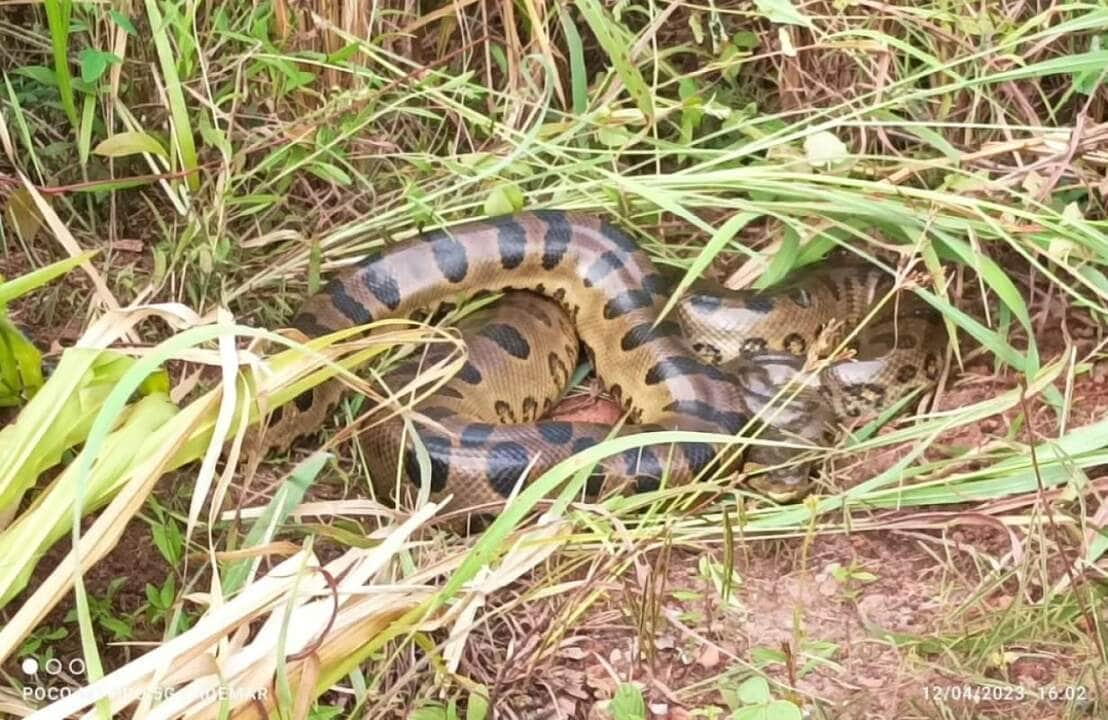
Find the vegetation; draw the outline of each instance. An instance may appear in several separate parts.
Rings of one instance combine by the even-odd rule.
[[[347,3],[47,1],[0,5],[0,269],[0,409],[14,407],[0,437],[0,712],[118,712],[132,702],[163,717],[276,712],[288,717],[479,718],[557,711],[568,717],[660,718],[935,717],[1094,717],[1108,708],[1108,603],[1106,599],[1108,404],[1104,331],[1108,282],[1108,13],[1102,2],[756,0],[752,3],[563,2]],[[446,530],[433,503],[405,516],[369,499],[364,464],[344,428],[382,396],[348,368],[387,366],[395,348],[452,340],[448,332],[417,323],[341,333],[300,346],[275,332],[326,273],[419,228],[540,206],[585,209],[615,217],[662,264],[764,287],[839,246],[886,267],[942,312],[953,335],[946,389],[929,405],[853,429],[827,456],[818,492],[800,504],[778,505],[720,480],[588,505],[572,502],[596,459],[644,442],[673,441],[681,434],[616,438],[539,477],[479,536],[463,539]],[[345,401],[322,449],[263,459],[251,452],[250,423],[336,372],[368,396]],[[398,392],[426,392],[461,365],[462,354]]]

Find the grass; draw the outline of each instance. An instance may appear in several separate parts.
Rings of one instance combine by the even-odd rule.
[[[5,311],[41,345],[70,345],[39,390],[16,324],[2,323],[0,404],[24,404],[0,435],[0,557],[2,711],[18,713],[46,703],[32,691],[65,682],[22,672],[23,659],[81,658],[90,695],[64,698],[50,709],[116,711],[140,688],[178,687],[160,712],[196,715],[215,676],[186,658],[216,651],[225,683],[295,717],[474,718],[553,700],[571,717],[601,703],[614,718],[705,717],[963,717],[994,711],[1029,717],[1092,717],[1105,710],[1105,415],[1103,322],[1108,298],[1108,11],[1100,3],[891,3],[766,0],[751,4],[462,2],[416,14],[406,5],[145,2],[131,6],[60,2],[0,8],[0,185]],[[801,504],[779,506],[715,480],[587,506],[571,502],[591,463],[645,440],[616,438],[539,477],[478,537],[465,541],[441,530],[432,505],[409,517],[373,502],[358,451],[339,440],[286,464],[249,458],[248,421],[292,398],[338,368],[380,361],[391,348],[444,340],[425,326],[390,326],[388,334],[313,342],[314,355],[283,350],[275,330],[325,274],[422,227],[532,207],[580,208],[617,218],[656,259],[695,278],[717,270],[765,286],[837,246],[901,274],[910,267],[931,271],[919,294],[942,313],[956,338],[946,389],[933,405],[862,428],[828,452],[819,491]],[[370,396],[343,406],[346,422],[382,398],[381,387],[344,375]],[[423,393],[457,369],[457,357],[418,380]],[[995,688],[972,703],[948,691],[954,687]]]

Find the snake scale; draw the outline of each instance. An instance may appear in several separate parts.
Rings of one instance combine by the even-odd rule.
[[[336,274],[320,292],[306,299],[291,325],[310,337],[384,318],[402,318],[457,297],[481,291],[507,291],[502,299],[464,318],[456,327],[469,351],[461,371],[413,409],[437,425],[413,424],[427,453],[431,499],[453,496],[452,508],[495,509],[513,492],[522,477],[534,478],[553,465],[612,436],[610,425],[542,419],[565,391],[583,343],[608,393],[629,415],[626,432],[675,429],[735,435],[796,374],[804,356],[831,322],[849,329],[858,324],[893,285],[888,275],[874,267],[854,263],[827,265],[767,291],[736,291],[702,280],[683,295],[669,318],[661,315],[673,288],[644,251],[615,225],[600,217],[549,209],[493,218],[422,233]],[[766,432],[772,437],[796,438],[826,446],[833,423],[885,408],[910,391],[935,383],[946,336],[935,314],[915,294],[902,292],[867,324],[854,343],[856,359],[833,362],[819,372],[817,385],[804,387],[779,408]],[[589,479],[590,496],[617,484],[625,491],[643,491],[691,481],[701,475],[722,470],[713,445],[689,442],[632,449],[603,461]],[[403,421],[395,417],[359,436],[379,498],[413,497],[425,475]],[[276,412],[266,439],[281,446],[320,427],[341,397],[342,384],[330,380]],[[793,499],[807,492],[808,466],[786,462],[798,452],[764,447],[747,452],[747,462],[764,466],[787,463],[751,484],[778,499]],[[388,379],[398,386],[436,358],[416,357],[405,361]]]

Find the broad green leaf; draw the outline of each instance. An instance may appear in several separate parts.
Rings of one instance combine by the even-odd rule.
[[[829,131],[820,131],[805,138],[803,145],[807,163],[814,169],[828,170],[848,159],[850,155],[847,147],[839,138]]]
[[[777,700],[768,704],[765,710],[765,714],[766,720],[803,720],[803,715],[799,708],[791,702],[784,700]]]
[[[803,716],[798,707],[790,702],[782,700],[740,708],[731,715],[731,720],[802,720]]]
[[[755,7],[771,22],[779,24],[788,24],[806,27],[812,27],[812,22],[810,18],[799,11],[791,0],[754,0]]]
[[[504,183],[492,188],[484,204],[484,215],[491,217],[516,213],[524,207],[524,197],[519,187],[511,183]]]
[[[0,509],[21,497],[24,491],[34,483],[42,472],[61,461],[63,452],[85,440],[105,398],[110,394],[116,383],[137,360],[117,353],[80,348],[71,348],[65,352],[50,378],[25,406],[15,422],[0,430]]]
[[[85,82],[91,84],[99,80],[110,65],[115,64],[121,64],[122,60],[114,53],[103,51],[93,48],[84,48],[79,55],[79,64],[81,72],[81,79]]]
[[[1073,74],[1073,89],[1084,96],[1091,96],[1102,85],[1108,82],[1108,67],[1103,67],[1099,69],[1092,68]],[[1097,51],[1108,44],[1108,35],[1094,36],[1090,43],[1090,50]]]
[[[751,659],[756,667],[763,667],[770,664],[776,663],[783,664],[788,660],[788,656],[782,651],[777,649],[763,646],[757,646],[751,650]]]
[[[597,140],[603,145],[607,147],[621,147],[628,144],[632,139],[632,135],[621,126],[615,126],[603,125],[597,129],[596,134]]]
[[[730,43],[741,50],[752,50],[758,47],[761,41],[757,33],[750,30],[740,30],[733,35],[730,40]]]
[[[769,702],[772,698],[768,682],[763,676],[753,676],[744,681],[737,689],[737,697],[743,704],[748,705],[763,704]]]
[[[109,10],[109,16],[115,24],[122,28],[127,34],[133,36],[137,35],[137,32],[129,16],[116,10]]]
[[[35,393],[44,384],[41,366],[41,353],[6,316],[0,307],[0,407],[6,406],[10,407],[20,405]]]
[[[773,255],[766,270],[754,285],[755,289],[763,289],[778,283],[785,278],[792,269],[796,266],[800,251],[800,239],[797,230],[788,224],[782,233],[781,245]]]
[[[646,709],[646,704],[641,691],[638,687],[629,683],[620,683],[608,707],[609,712],[614,720],[647,720]]]
[[[12,75],[21,75],[32,79],[48,87],[57,87],[58,83],[54,70],[45,66],[39,65],[28,65],[16,68],[11,71]]]
[[[340,64],[345,62],[355,56],[361,49],[361,43],[357,42],[350,42],[338,50],[326,56],[326,62],[333,64]]]
[[[348,173],[340,168],[333,164],[319,161],[306,164],[305,169],[323,180],[334,183],[341,186],[348,186],[352,183],[352,179]]]
[[[413,710],[409,716],[409,720],[448,720],[446,709],[442,705],[436,704],[428,704]]]
[[[157,139],[142,131],[126,131],[111,136],[99,143],[93,150],[94,154],[109,157],[120,157],[143,153],[154,154],[164,158],[168,158],[168,152]]]
[[[468,699],[465,720],[486,720],[489,716],[489,703],[487,694],[487,690],[484,686],[480,686],[479,688],[468,695]]]
[[[83,509],[88,512],[99,508],[109,500],[112,493],[126,478],[124,472],[136,458],[151,452],[152,434],[176,414],[178,408],[164,395],[144,397],[129,409],[122,422],[105,440],[97,462],[86,479],[84,488],[79,491],[77,486],[79,473],[76,465],[70,465],[49,487],[30,509],[22,514],[0,534],[0,557],[27,559],[25,563],[0,563],[0,607],[25,587],[42,553],[70,529],[72,522],[72,509],[77,492],[81,492]],[[82,424],[85,432],[99,408],[98,403]],[[66,362],[62,362],[55,374],[68,372],[72,364]],[[0,448],[0,456],[6,455],[5,450],[18,450],[9,443]],[[23,414],[16,424],[8,427],[17,427],[23,419]],[[102,392],[101,397],[110,389],[110,385]]]

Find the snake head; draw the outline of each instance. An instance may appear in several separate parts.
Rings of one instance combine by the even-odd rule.
[[[811,477],[812,465],[809,461],[798,465],[794,465],[784,468],[767,469],[749,477],[748,484],[754,491],[779,503],[788,503],[802,500],[810,491],[812,486]],[[752,469],[748,463],[747,470]]]
[[[742,399],[750,412],[757,415],[764,424],[757,437],[775,442],[771,445],[752,445],[746,450],[744,470],[749,478],[748,485],[757,492],[779,502],[791,502],[803,498],[811,489],[811,476],[817,461],[800,457],[811,450],[830,446],[834,440],[829,432],[833,425],[832,409],[826,399],[803,373],[803,358],[781,353],[764,353],[724,364],[721,368],[735,376],[742,391]]]
[[[812,460],[797,461],[797,456],[805,451],[795,447],[771,446],[760,445],[748,448],[744,468],[748,478],[747,484],[755,491],[779,503],[794,502],[800,500],[808,494],[812,485],[811,478],[817,464]],[[768,427],[763,436],[772,439],[778,439],[779,433]]]

